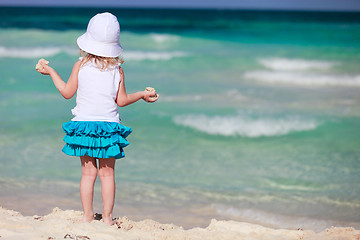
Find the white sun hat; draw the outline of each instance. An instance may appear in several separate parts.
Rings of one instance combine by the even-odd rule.
[[[77,43],[80,48],[84,51],[98,56],[109,57],[117,57],[122,53],[122,48],[119,43],[120,31],[120,26],[118,21],[116,17],[110,13],[106,12],[104,13],[100,13],[91,18],[88,24],[86,33],[82,35],[77,39]]]

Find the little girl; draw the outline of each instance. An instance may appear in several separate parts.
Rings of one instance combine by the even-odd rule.
[[[112,215],[115,197],[115,186],[114,173],[115,159],[124,157],[123,148],[129,144],[125,138],[132,132],[131,128],[121,125],[117,106],[123,107],[142,99],[148,102],[154,102],[160,97],[154,92],[141,91],[131,94],[126,93],[123,70],[119,65],[123,62],[119,57],[122,49],[119,43],[120,27],[116,17],[108,12],[95,15],[89,22],[86,33],[77,39],[77,43],[81,51],[82,58],[75,63],[71,74],[66,84],[55,70],[41,61],[43,69],[38,71],[45,75],[50,75],[56,87],[64,98],[71,99],[77,91],[76,106],[72,111],[74,118],[69,122],[63,124],[63,129],[66,134],[64,138],[66,144],[63,149],[64,153],[73,156],[80,156],[82,169],[82,175],[80,185],[80,195],[84,214],[83,221],[89,222],[94,219],[93,200],[94,184],[98,173],[101,181],[103,205],[102,217],[104,222],[110,225],[113,224]]]

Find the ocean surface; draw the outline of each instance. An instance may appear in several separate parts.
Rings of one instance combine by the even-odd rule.
[[[65,100],[57,91],[50,78],[35,71],[35,65],[39,58],[46,58],[64,79],[68,78],[79,53],[76,43],[76,38],[85,32],[89,19],[98,12],[110,11],[118,17],[121,27],[120,41],[124,49],[123,53],[127,92],[142,91],[147,86],[153,86],[161,96],[156,104],[141,102],[119,109],[122,123],[134,130],[128,138],[130,145],[125,148],[126,157],[118,161],[116,167],[117,192],[114,217],[125,215],[134,220],[149,218],[166,223],[174,223],[186,227],[207,226],[212,218],[257,223],[278,228],[305,228],[319,231],[331,226],[351,226],[360,229],[360,13],[214,10],[39,8],[1,8],[0,15],[0,206],[20,211],[25,215],[42,215],[50,213],[54,207],[81,210],[78,186],[81,174],[80,159],[62,154],[63,140],[62,123],[72,119],[71,110],[75,105],[75,99]],[[97,181],[94,207],[96,213],[102,210],[99,180]]]

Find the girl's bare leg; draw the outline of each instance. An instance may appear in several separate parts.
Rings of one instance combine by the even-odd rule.
[[[114,205],[115,197],[115,180],[114,176],[115,158],[111,158],[107,159],[99,159],[99,175],[101,182],[102,193],[103,205],[103,210],[102,217],[105,223],[110,224],[108,225],[113,225],[114,223],[112,220],[112,213]]]
[[[92,222],[90,221],[94,220],[93,204],[94,182],[95,183],[97,176],[97,168],[96,159],[92,157],[86,156],[81,156],[82,175],[80,185],[80,193],[82,205],[84,213],[83,221],[88,222]]]

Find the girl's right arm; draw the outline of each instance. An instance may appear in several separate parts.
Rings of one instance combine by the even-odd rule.
[[[67,82],[65,83],[56,71],[52,68],[46,64],[40,62],[44,69],[42,70],[37,70],[41,73],[45,75],[49,75],[52,79],[54,84],[58,90],[64,98],[68,99],[72,98],[75,94],[78,86],[78,73],[80,68],[81,62],[82,61],[77,61],[74,65],[72,72]]]

